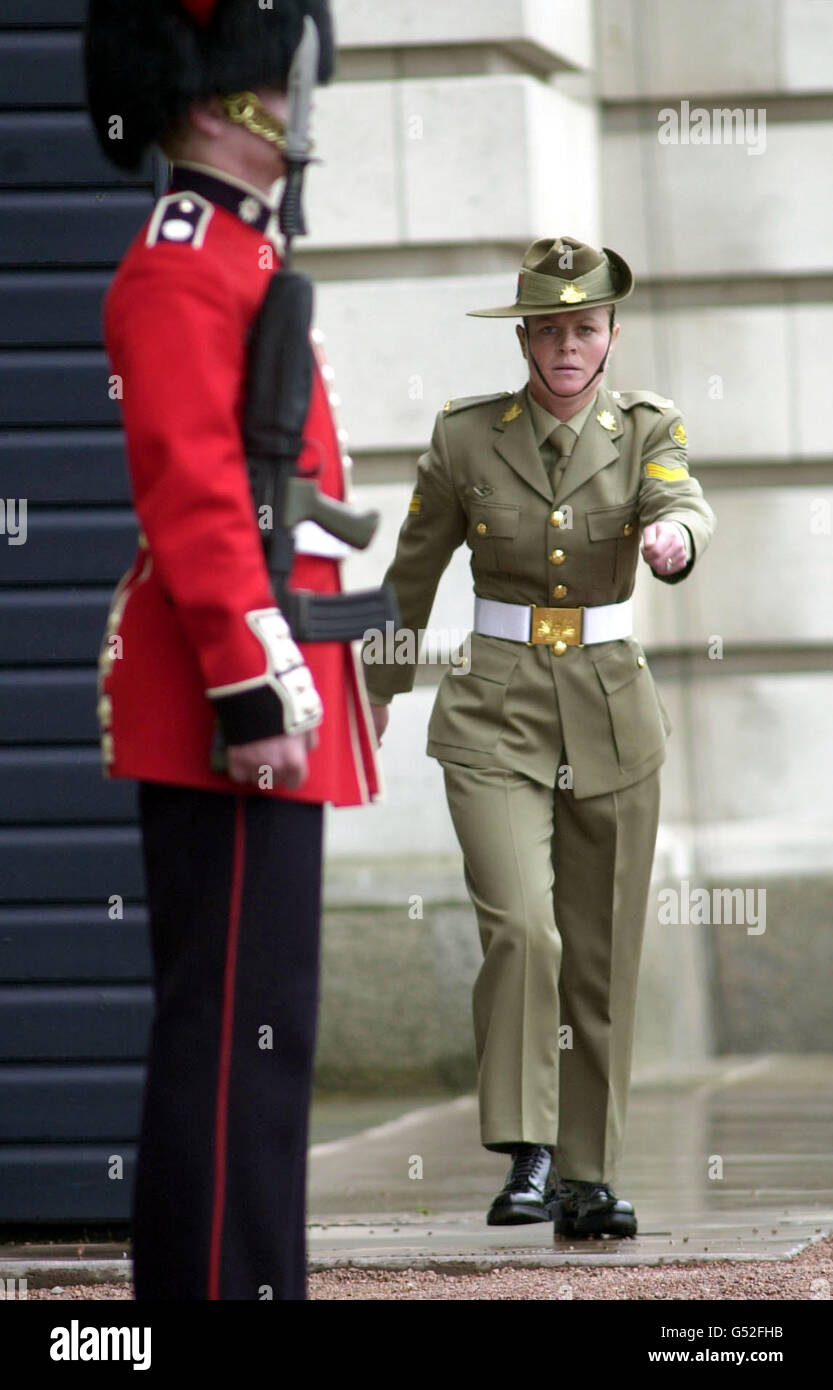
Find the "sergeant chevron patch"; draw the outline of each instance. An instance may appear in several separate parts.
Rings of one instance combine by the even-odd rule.
[[[645,464],[645,472],[646,476],[668,482],[678,481],[689,477],[688,469],[684,466],[678,466],[671,468],[654,461]]]

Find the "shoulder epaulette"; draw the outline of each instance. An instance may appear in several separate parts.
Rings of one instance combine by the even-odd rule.
[[[202,246],[208,226],[214,211],[214,204],[195,192],[179,192],[163,196],[157,204],[149,225],[145,243],[149,247],[160,243],[188,245],[197,250]]]
[[[675,408],[674,401],[649,390],[637,390],[624,392],[611,392],[612,396],[616,399],[621,408],[627,410],[638,404],[647,404],[658,410]]]
[[[469,409],[479,405],[500,401],[514,394],[510,390],[488,395],[455,399],[446,401],[442,409],[443,415],[455,414],[461,411]]]

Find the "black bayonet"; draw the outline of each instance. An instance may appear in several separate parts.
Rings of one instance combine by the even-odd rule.
[[[285,186],[279,212],[279,226],[285,241],[284,266],[290,268],[293,237],[307,233],[303,207],[303,190],[304,178],[312,147],[309,130],[313,94],[317,79],[320,47],[317,26],[308,14],[304,19],[302,38],[294,54],[288,77],[289,112],[284,156],[287,167]]]

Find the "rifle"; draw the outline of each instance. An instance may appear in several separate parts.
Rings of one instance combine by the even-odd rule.
[[[349,641],[362,638],[369,627],[384,630],[388,621],[398,624],[399,616],[394,589],[389,585],[353,593],[325,595],[289,590],[288,583],[294,555],[292,528],[301,520],[314,520],[330,534],[358,549],[367,547],[380,521],[378,511],[362,512],[345,503],[321,495],[311,481],[295,476],[312,389],[313,359],[310,337],[314,289],[308,277],[291,269],[292,239],[306,232],[302,203],[303,180],[311,146],[307,136],[310,103],[318,62],[318,35],[313,19],[305,17],[303,35],[289,72],[290,115],[285,148],[287,175],[279,217],[285,245],[282,269],[273,276],[250,335],[247,387],[243,432],[251,491],[275,599],[296,641]],[[225,747],[218,723],[210,762],[215,771],[226,771]]]
[[[251,489],[275,597],[296,641],[347,641],[362,638],[367,628],[398,620],[393,588],[389,585],[350,594],[322,595],[294,592],[287,587],[294,553],[291,527],[308,518],[353,548],[365,549],[375,533],[379,519],[378,511],[362,511],[321,494],[312,481],[295,476],[295,469],[303,444],[303,430],[309,407],[312,379],[312,351],[309,338],[312,313],[312,284],[305,275],[283,269],[273,277],[252,332],[244,423],[244,436]]]

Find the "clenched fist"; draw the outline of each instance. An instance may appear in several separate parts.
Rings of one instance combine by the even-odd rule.
[[[641,552],[645,560],[657,575],[664,576],[685,568],[687,562],[686,548],[680,528],[674,523],[661,521],[646,526],[643,531]]]

